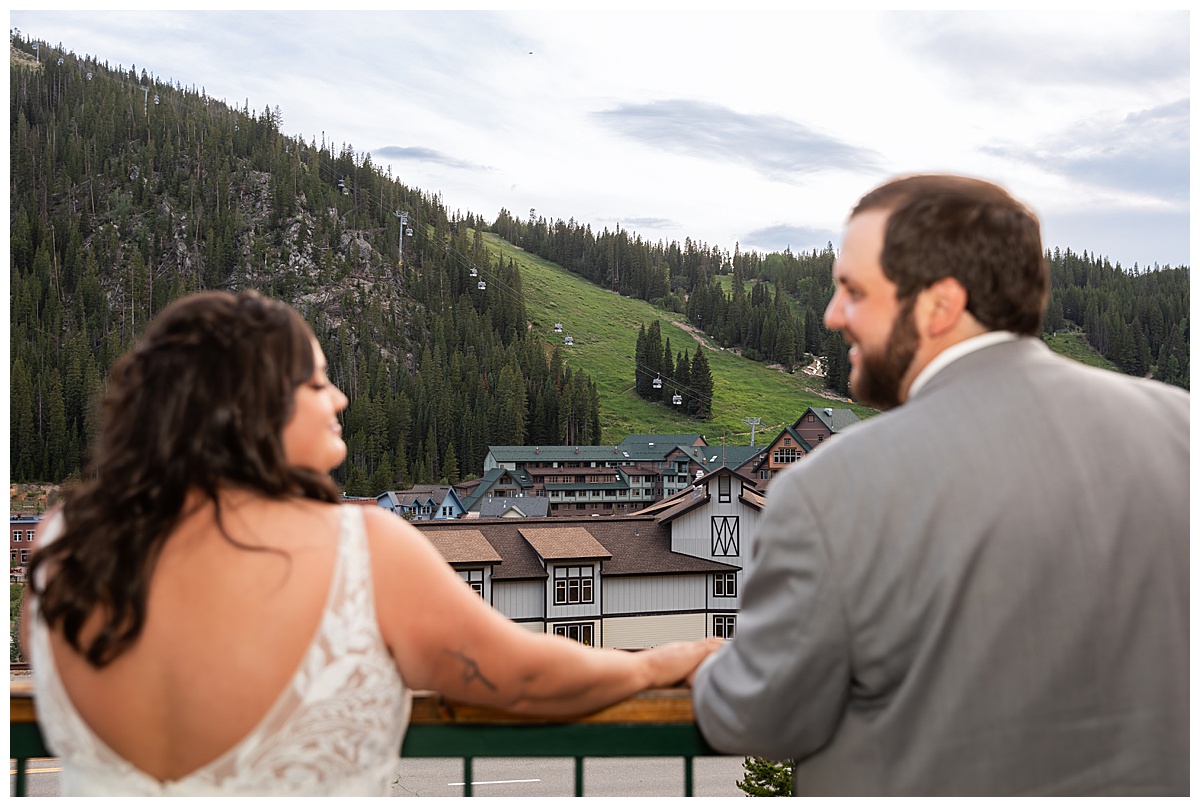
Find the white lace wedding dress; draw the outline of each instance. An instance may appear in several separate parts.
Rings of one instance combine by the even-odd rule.
[[[316,634],[293,678],[257,726],[232,748],[199,769],[175,781],[159,781],[135,767],[112,750],[86,725],[67,695],[55,667],[46,626],[36,618],[36,601],[30,601],[33,630],[29,652],[36,685],[38,718],[47,746],[62,759],[61,795],[273,795],[278,796],[389,795],[411,709],[411,693],[401,679],[380,634],[376,620],[368,546],[361,512],[357,506],[343,505],[337,561],[325,610]],[[46,540],[59,533],[52,527]]]

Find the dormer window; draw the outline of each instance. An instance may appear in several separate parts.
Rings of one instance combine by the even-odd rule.
[[[593,603],[593,566],[580,566],[558,567],[554,568],[554,605],[560,605]]]
[[[483,569],[471,569],[469,570],[462,570],[457,573],[470,587],[476,593],[481,597],[484,597]]]

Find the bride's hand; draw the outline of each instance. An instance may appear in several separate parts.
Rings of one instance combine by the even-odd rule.
[[[651,680],[650,687],[669,687],[690,679],[696,668],[708,655],[720,648],[724,640],[716,637],[710,637],[705,639],[691,642],[672,642],[639,652],[648,666]]]

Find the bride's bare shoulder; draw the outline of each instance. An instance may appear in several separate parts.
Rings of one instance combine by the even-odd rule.
[[[416,538],[424,540],[422,534],[407,520],[383,508],[375,506],[361,507],[366,530],[372,539],[383,538],[411,539]]]

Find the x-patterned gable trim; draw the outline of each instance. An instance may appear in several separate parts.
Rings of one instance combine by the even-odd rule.
[[[717,515],[712,517],[712,556],[740,556],[740,524],[738,516],[730,515]]]

